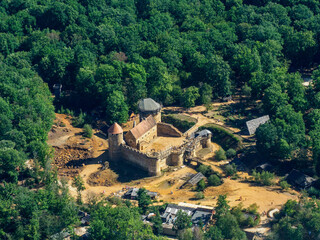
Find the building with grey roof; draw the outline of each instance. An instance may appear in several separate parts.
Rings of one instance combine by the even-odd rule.
[[[256,171],[261,172],[263,171],[274,172],[274,168],[275,169],[273,165],[269,163],[265,163],[261,164],[257,166],[256,165],[256,169],[255,167]]]
[[[199,183],[197,182],[199,182],[206,177],[200,172],[199,172],[193,176],[188,182],[189,183],[194,186],[195,185]]]
[[[162,225],[164,230],[164,233],[170,235],[174,235],[177,233],[174,231],[172,231],[173,225],[177,217],[176,215],[177,215],[180,210],[184,212],[189,216],[191,217],[191,221],[194,226],[198,225],[201,223],[205,225],[211,220],[213,213],[214,208],[204,207],[196,205],[194,207],[190,207],[181,205],[172,204],[168,204],[166,209],[165,210],[165,211],[161,216],[163,223]]]
[[[202,136],[207,136],[205,137],[210,136],[212,135],[212,134],[210,130],[206,129],[199,131],[195,133],[195,137]]]
[[[251,135],[255,134],[256,131],[259,126],[265,123],[270,120],[270,119],[269,115],[265,115],[265,116],[260,117],[246,122],[247,130],[248,128],[249,135]]]
[[[123,196],[123,198],[134,200],[137,200],[139,188],[132,188],[128,190]],[[147,190],[147,195],[149,195],[151,199],[155,199],[158,195],[158,193],[156,192],[152,192]]]
[[[200,172],[196,173],[198,174],[193,174],[189,180],[187,180],[183,185],[182,184],[180,188],[182,189],[182,188],[194,186],[203,179],[205,179],[205,176]]]
[[[53,86],[54,94],[56,98],[59,98],[61,94],[62,84],[54,84]]]
[[[297,170],[293,169],[286,178],[287,182],[293,186],[299,189],[305,189],[311,186],[312,186],[312,184],[315,180],[315,179]]]
[[[212,211],[208,211],[207,209],[197,209],[192,216],[191,220],[193,224],[198,225],[201,223],[206,223],[211,219],[212,215]]]
[[[138,106],[140,118],[140,122],[141,121],[151,115],[153,116],[156,121],[157,122],[161,122],[161,105],[152,99],[150,98],[145,98],[147,99],[143,99],[138,102]]]

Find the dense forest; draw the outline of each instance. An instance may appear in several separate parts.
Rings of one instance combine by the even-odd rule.
[[[103,117],[110,124],[116,121],[122,123],[128,119],[128,113],[136,110],[137,99],[151,97],[165,105],[180,105],[187,108],[199,104],[206,104],[238,92],[247,97],[243,107],[258,100],[257,111],[261,114],[269,114],[272,120],[259,128],[256,134],[258,151],[272,160],[292,159],[297,166],[304,167],[313,175],[320,175],[320,70],[314,70],[312,75],[313,81],[309,87],[304,87],[299,69],[314,69],[320,61],[320,2],[316,0],[130,0],[123,1],[108,0],[1,0],[0,5],[0,215],[0,239],[45,239],[55,233],[78,222],[77,213],[79,207],[70,196],[65,185],[57,180],[56,172],[50,166],[51,149],[46,144],[47,134],[51,127],[54,116],[54,104],[57,111],[61,107],[87,112],[91,116]],[[124,207],[118,210],[107,209],[114,218],[125,216],[131,221],[137,219],[136,210]],[[53,101],[50,91],[55,83],[63,84],[63,96]],[[111,220],[96,207],[96,227]],[[148,229],[134,239],[150,239],[152,232]],[[209,239],[223,239],[221,233],[213,232]],[[28,168],[25,162],[30,158],[34,159],[34,166]],[[119,234],[113,239],[126,239],[124,235]],[[40,187],[39,191],[29,190]]]

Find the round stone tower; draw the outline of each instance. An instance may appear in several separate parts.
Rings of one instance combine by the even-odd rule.
[[[108,129],[108,133],[109,151],[109,157],[111,160],[115,160],[119,158],[120,158],[121,152],[120,145],[124,142],[123,137],[123,130],[119,124],[115,123]]]
[[[151,115],[153,116],[157,123],[160,122],[161,122],[161,105],[150,98],[146,98],[139,101],[138,106],[139,110],[140,120],[141,121]]]

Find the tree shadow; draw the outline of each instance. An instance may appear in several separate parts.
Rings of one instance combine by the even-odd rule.
[[[102,139],[107,140],[108,138],[106,134],[101,131],[97,132],[94,134],[94,135]]]

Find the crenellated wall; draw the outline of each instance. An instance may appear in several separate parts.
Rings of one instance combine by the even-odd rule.
[[[186,149],[191,150],[193,154],[198,150],[207,145],[207,138],[199,137],[194,139],[189,142],[177,148],[170,147],[163,151],[159,152],[150,152],[146,153],[142,152],[137,149],[124,144],[120,145],[121,158],[148,172],[150,176],[157,176],[161,175],[161,170],[165,169],[169,166],[182,166],[184,159],[184,154]]]
[[[121,150],[122,158],[134,164],[138,167],[146,171],[152,176],[157,176],[161,174],[160,164],[161,160],[160,160],[156,157],[151,157],[144,153],[136,149],[123,144],[122,146],[121,144]]]

